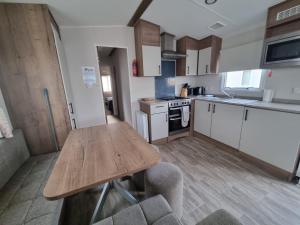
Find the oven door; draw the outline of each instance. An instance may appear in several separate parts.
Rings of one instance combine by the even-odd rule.
[[[275,41],[274,38],[271,39],[267,39],[264,46],[264,52],[263,63],[262,67],[265,68],[281,67],[290,66],[299,66],[300,64],[300,34],[299,34],[295,36],[288,35],[290,36],[277,37]]]
[[[170,134],[174,134],[178,132],[181,132],[185,130],[188,130],[190,126],[190,122],[189,122],[187,127],[183,127],[181,122],[182,114],[181,107],[174,107],[169,109],[169,132]]]

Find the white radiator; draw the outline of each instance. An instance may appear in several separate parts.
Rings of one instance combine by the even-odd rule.
[[[148,123],[148,118],[147,114],[141,111],[137,111],[136,114],[137,128],[137,132],[148,142],[149,142],[149,138]]]

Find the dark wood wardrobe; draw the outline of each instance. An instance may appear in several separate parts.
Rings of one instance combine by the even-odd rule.
[[[0,3],[0,85],[13,127],[22,129],[32,155],[35,155],[53,152],[62,147],[67,136],[71,128],[64,88],[52,29],[51,25],[58,28],[49,11],[47,5],[35,4]],[[45,89],[48,89],[50,106],[52,112],[52,119],[45,95]]]

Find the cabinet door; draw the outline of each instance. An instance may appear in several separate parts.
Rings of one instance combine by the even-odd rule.
[[[212,117],[211,134],[211,138],[219,141],[225,144],[238,149],[239,148],[239,144],[242,125],[244,111],[244,107],[240,106],[225,104],[214,103],[212,108]]]
[[[154,114],[151,115],[151,140],[153,141],[168,137],[168,113],[166,112],[162,113]]]
[[[199,50],[198,61],[198,75],[202,75],[209,74],[210,72],[211,58],[211,54],[212,48],[210,47],[205,49]]]
[[[207,136],[210,136],[211,128],[211,118],[212,104],[211,102],[203,101],[196,100],[195,103],[194,122],[194,130],[198,132]]]
[[[248,116],[244,118],[240,144],[240,151],[244,152],[250,155],[260,159],[292,173],[299,148],[300,138],[300,115],[296,114],[258,109],[246,108],[245,114]]]
[[[187,50],[186,53],[187,53],[186,62],[186,75],[197,75],[197,71],[198,57],[198,50]]]
[[[148,46],[144,45],[143,44],[142,49],[143,57],[142,55],[143,61],[143,72],[144,76],[161,76],[161,48],[157,46]]]

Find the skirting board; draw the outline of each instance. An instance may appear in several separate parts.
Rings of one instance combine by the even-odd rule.
[[[267,172],[272,175],[279,178],[287,181],[291,181],[293,178],[293,174],[289,172],[277,167],[257,158],[249,155],[236,149],[217,141],[209,137],[195,131],[194,130],[193,135],[194,136],[212,143],[219,147],[220,149],[225,151],[238,157],[244,161],[248,162]]]

